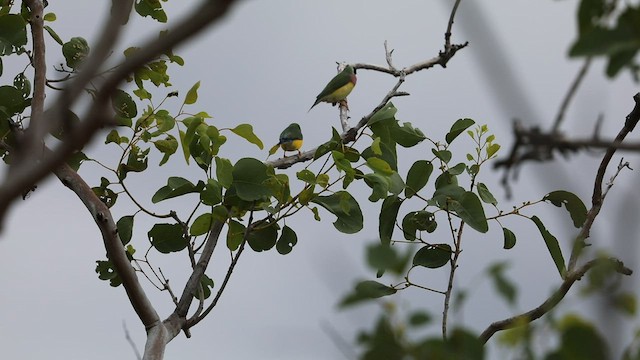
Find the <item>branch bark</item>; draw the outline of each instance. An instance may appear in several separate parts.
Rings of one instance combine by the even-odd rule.
[[[510,318],[495,322],[488,326],[482,333],[479,338],[485,344],[496,332],[530,323],[546,314],[554,308],[564,297],[576,281],[580,280],[584,274],[596,266],[605,265],[612,265],[615,271],[624,275],[631,275],[633,271],[623,265],[620,260],[613,258],[606,259],[595,259],[588,262],[576,270],[568,273],[563,282],[557,290],[539,306],[527,312]]]
[[[152,59],[182,43],[187,39],[201,31],[207,26],[218,22],[236,1],[232,0],[204,1],[192,14],[176,24],[173,29],[165,36],[149,41],[137,52],[126,60],[109,75],[105,79],[99,87],[91,107],[87,111],[78,125],[70,131],[64,142],[52,152],[51,156],[36,165],[30,162],[16,164],[16,168],[0,187],[0,221],[4,220],[6,212],[15,199],[24,191],[49,174],[52,170],[61,165],[72,152],[83,147],[89,142],[96,131],[111,120],[109,103],[111,94],[129,74]],[[56,101],[50,111],[45,114],[48,123],[55,124],[63,124],[67,118],[69,109],[79,98],[88,78],[92,79],[96,71],[104,62],[104,57],[94,53],[87,61],[86,75],[78,78],[63,93]],[[132,4],[130,0],[118,1],[114,0],[114,4]],[[104,48],[107,49],[109,40],[101,40],[98,44],[105,44]],[[118,18],[116,22],[120,24],[127,19]],[[117,38],[109,34],[102,34],[107,37]],[[108,24],[116,23],[112,18]],[[96,66],[92,65],[95,60]]]

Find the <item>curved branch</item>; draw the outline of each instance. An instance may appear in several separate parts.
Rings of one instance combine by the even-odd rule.
[[[340,108],[340,118],[343,131],[341,137],[343,144],[346,144],[355,141],[358,131],[365,127],[370,119],[376,112],[380,110],[394,97],[410,95],[408,93],[397,91],[405,80],[406,76],[418,71],[423,70],[439,65],[445,68],[448,62],[459,50],[468,46],[468,42],[461,44],[451,44],[450,41],[452,28],[456,12],[461,0],[456,0],[450,15],[445,34],[445,39],[444,50],[439,52],[438,56],[412,65],[399,70],[395,68],[392,62],[392,57],[393,49],[389,50],[386,40],[384,44],[387,67],[365,63],[355,63],[350,65],[356,69],[362,69],[376,71],[386,73],[398,78],[398,82],[387,94],[374,110],[360,120],[356,126],[349,128],[347,122],[348,117],[346,104],[341,103]],[[302,153],[298,156],[285,157],[271,161],[265,163],[279,169],[285,169],[299,162],[303,162],[313,160],[317,147]]]
[[[186,317],[190,306],[194,298],[193,294],[197,293],[202,276],[207,268],[225,223],[220,221],[215,221],[212,226],[202,251],[202,253],[195,266],[185,286],[182,294],[174,311],[163,323],[168,332],[168,340],[174,338],[186,324]]]
[[[633,271],[623,265],[620,260],[613,258],[603,259],[595,259],[588,262],[578,269],[567,274],[563,282],[557,290],[539,306],[525,313],[503,320],[494,322],[486,328],[478,338],[485,344],[496,332],[530,323],[546,314],[556,306],[564,297],[576,281],[580,280],[585,273],[596,266],[603,266],[610,265],[618,273],[625,275],[631,275]]]
[[[95,132],[111,120],[110,95],[129,74],[155,57],[173,48],[185,40],[199,32],[206,26],[218,22],[227,12],[235,0],[209,0],[203,2],[192,14],[181,21],[166,36],[150,41],[137,52],[128,58],[106,78],[97,91],[92,105],[88,110],[80,123],[68,133],[68,137],[51,155],[35,166],[32,162],[20,164],[0,188],[0,219],[3,219],[9,206],[24,190],[43,178],[56,167],[62,164],[69,155],[75,150],[84,147],[90,140]],[[67,111],[74,101],[78,101],[78,96],[69,96],[85,86],[72,85],[68,93],[66,90],[50,111],[44,115],[50,117],[47,121],[53,124],[64,123],[68,116]],[[114,2],[114,4],[131,3],[130,0]],[[81,80],[76,80],[77,84],[81,84]]]
[[[135,311],[146,328],[151,328],[159,323],[160,319],[140,284],[133,268],[130,262],[117,232],[117,228],[109,209],[95,194],[87,183],[72,169],[68,165],[64,164],[54,170],[55,174],[65,186],[72,190],[83,203],[94,219],[101,233],[108,258],[113,264],[116,271],[122,280],[122,284]]]

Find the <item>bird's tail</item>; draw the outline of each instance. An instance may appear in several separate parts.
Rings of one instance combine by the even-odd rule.
[[[314,103],[309,109],[308,111],[309,113],[311,109],[321,102],[318,98]]]

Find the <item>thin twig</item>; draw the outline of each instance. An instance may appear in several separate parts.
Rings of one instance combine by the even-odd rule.
[[[495,322],[488,326],[482,333],[479,338],[485,344],[496,332],[528,324],[541,317],[553,309],[565,296],[575,282],[581,279],[584,274],[595,266],[604,265],[612,265],[614,270],[619,273],[625,275],[632,275],[632,270],[626,267],[620,260],[613,258],[602,258],[589,261],[579,268],[574,271],[568,272],[559,288],[539,306],[527,312],[510,318]]]
[[[217,304],[225,289],[230,279],[234,269],[245,247],[249,233],[253,230],[253,211],[251,211],[249,216],[248,225],[245,230],[245,234],[236,254],[233,258],[228,269],[222,284],[211,304],[203,311],[201,315],[192,317],[188,322],[186,326],[191,327],[195,325],[207,316],[211,311]]]
[[[139,352],[136,345],[131,337],[126,325],[127,324],[123,321],[122,323],[123,329],[125,336],[126,341],[128,342],[132,349],[134,353],[137,360],[142,360],[142,357]]]
[[[576,265],[577,261],[585,246],[585,241],[589,236],[591,227],[601,209],[604,200],[602,184],[606,170],[617,148],[614,145],[607,150],[598,169],[594,183],[594,188],[592,198],[592,205],[590,210],[588,211],[586,220],[574,241],[567,271],[571,271]],[[627,116],[623,127],[614,140],[614,144],[620,144],[629,133],[633,130],[640,119],[640,92],[633,96],[635,103],[634,108]]]

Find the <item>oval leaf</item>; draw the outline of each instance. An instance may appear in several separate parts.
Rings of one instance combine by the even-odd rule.
[[[335,228],[341,232],[349,234],[356,233],[363,228],[363,216],[358,202],[347,191],[339,191],[331,195],[325,196],[317,196],[310,201],[317,204],[337,216],[337,220],[333,224]]]
[[[282,230],[280,237],[276,244],[276,249],[280,254],[285,255],[291,252],[293,248],[297,243],[297,236],[294,230],[289,227],[285,225]]]
[[[413,266],[421,266],[429,268],[438,268],[443,266],[447,264],[450,260],[452,251],[451,252],[451,247],[447,244],[435,244],[432,246],[426,246],[417,251],[413,259]]]
[[[460,197],[459,201],[451,201],[450,203],[452,208],[460,218],[472,228],[482,233],[486,233],[488,230],[488,225],[482,204],[476,194],[472,192],[466,192]]]
[[[471,119],[466,118],[464,119],[458,119],[452,126],[450,130],[445,137],[446,142],[449,144],[465,130],[471,126],[475,124],[475,121]]]
[[[565,206],[571,217],[576,228],[580,228],[586,220],[587,216],[587,208],[577,195],[566,191],[555,191],[546,195],[543,199],[545,201],[550,201],[554,205],[558,207]]]
[[[200,86],[200,81],[197,81],[189,90],[185,98],[184,104],[188,105],[193,104],[197,101],[198,97],[198,93],[197,92]]]
[[[433,171],[433,165],[430,161],[424,160],[417,160],[411,167],[408,172],[406,180],[405,196],[409,198],[411,197],[421,190],[428,182],[429,178]]]
[[[132,232],[134,220],[134,216],[124,216],[119,219],[116,225],[117,227],[118,234],[123,245],[125,245],[129,243],[132,237]]]
[[[177,252],[183,250],[187,245],[187,241],[184,237],[182,226],[178,224],[173,224],[163,223],[161,224],[155,224],[148,233],[149,238],[153,247],[160,252],[163,253]]]

